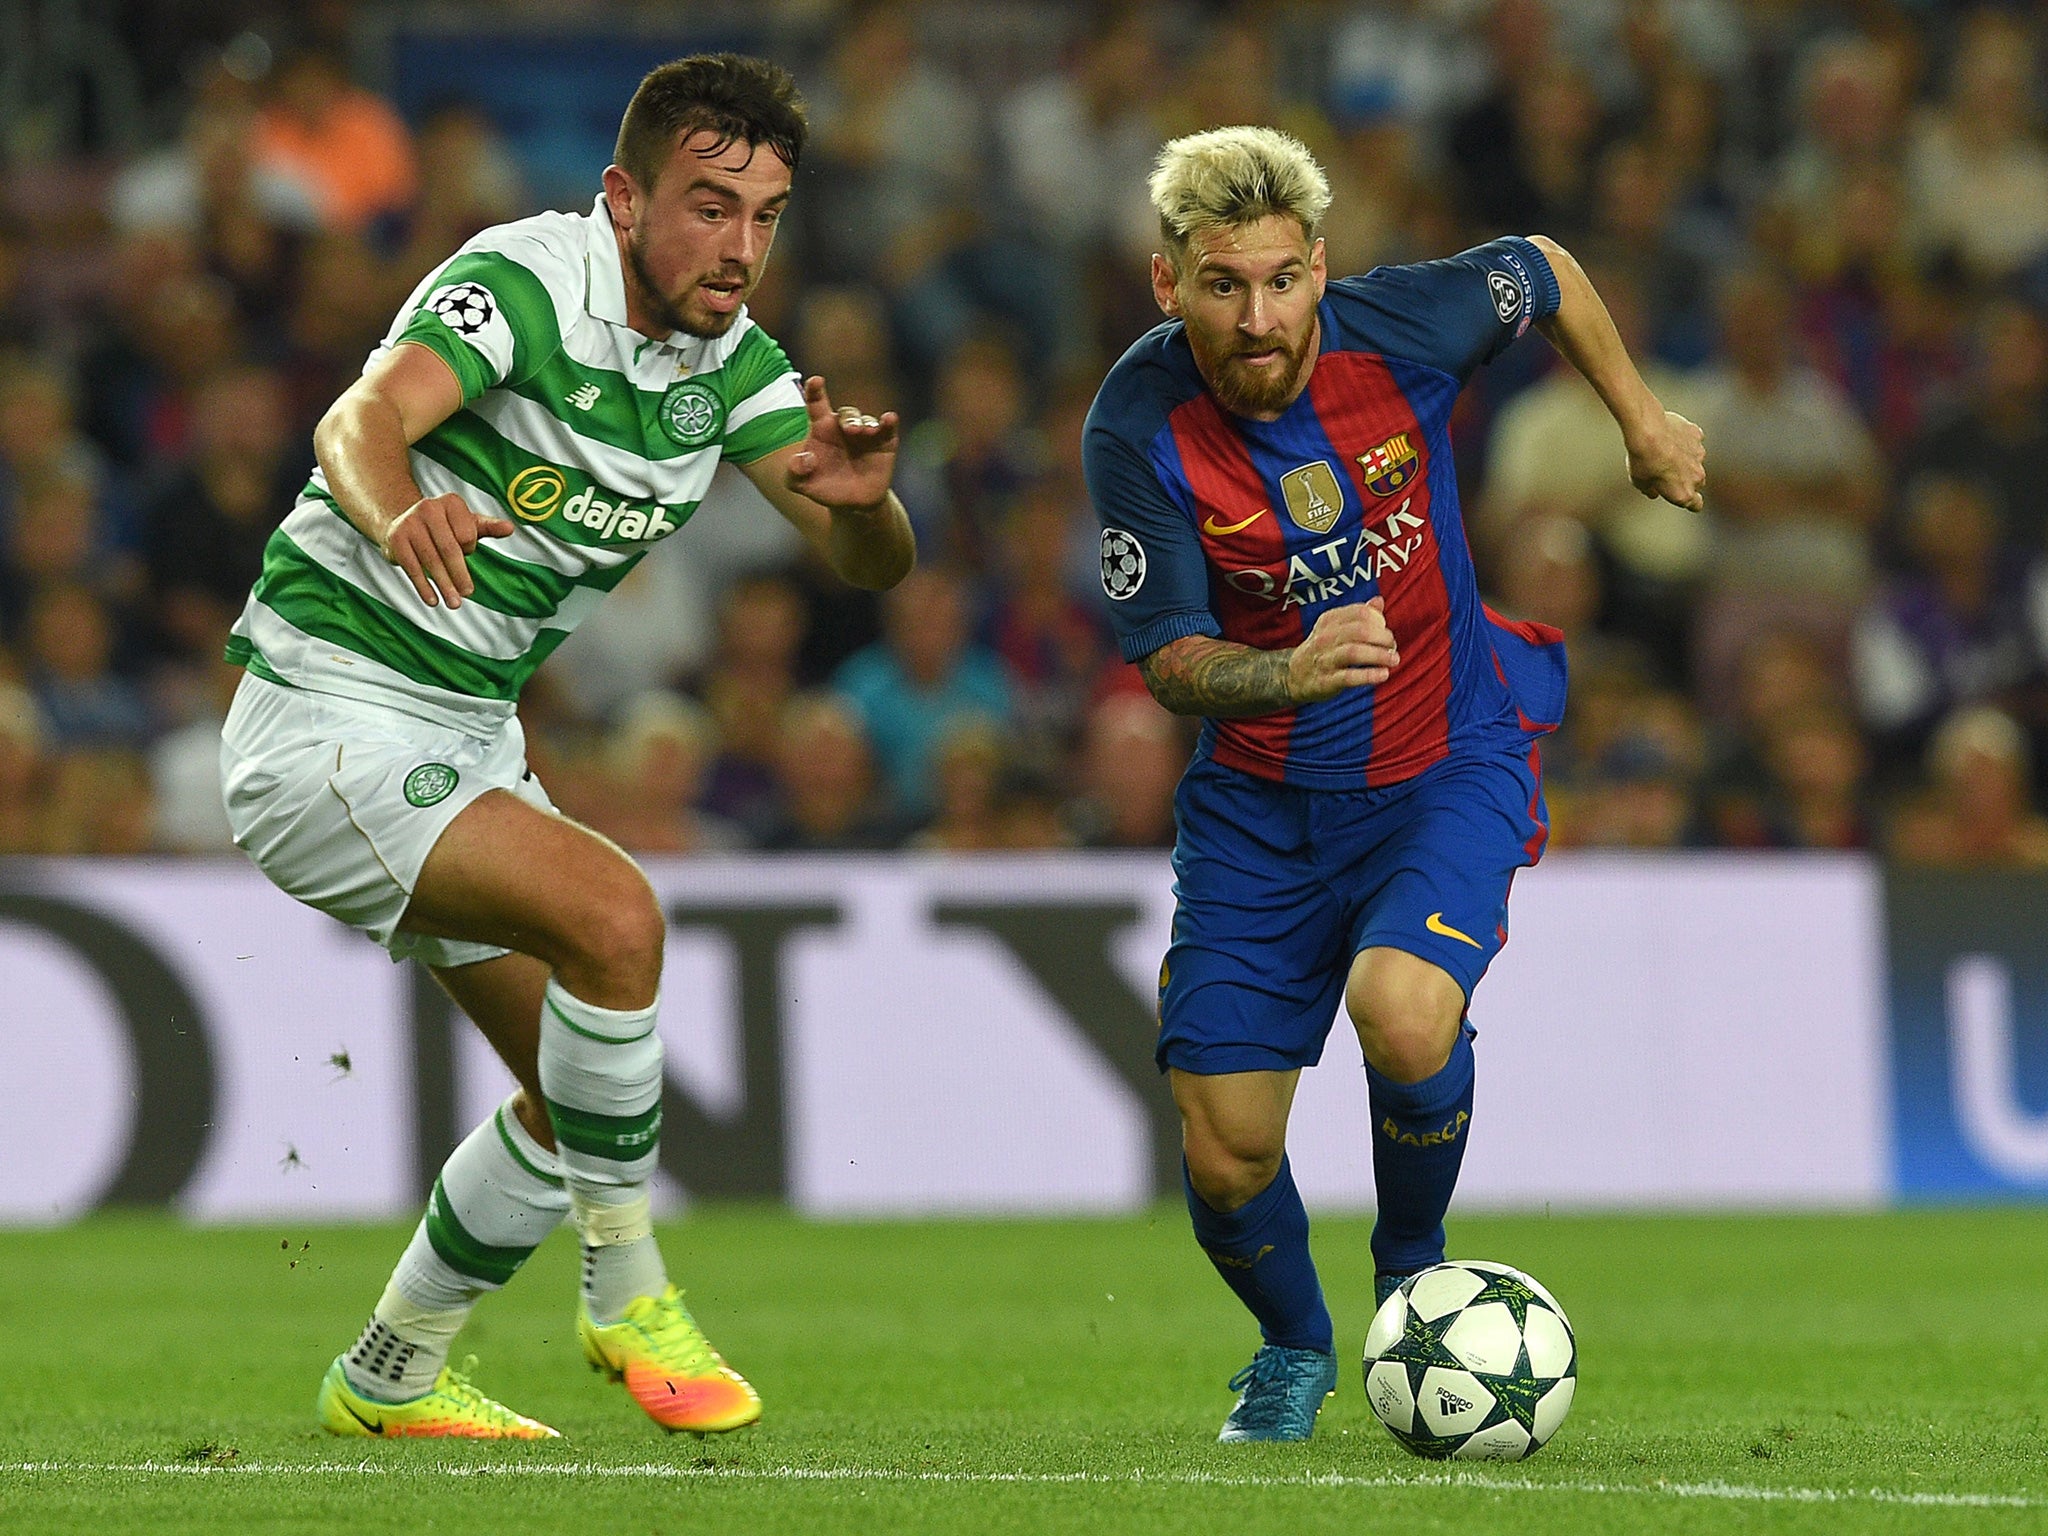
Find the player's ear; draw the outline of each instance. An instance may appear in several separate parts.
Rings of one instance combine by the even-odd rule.
[[[607,205],[615,225],[629,231],[636,223],[642,194],[632,176],[614,163],[605,169],[602,180]]]
[[[1172,264],[1164,254],[1154,253],[1151,259],[1151,280],[1155,300],[1161,310],[1171,318],[1179,318],[1182,313],[1177,291],[1177,274]]]
[[[1309,263],[1315,295],[1319,303],[1324,295],[1327,283],[1327,268],[1325,242],[1321,237],[1317,237],[1312,244]]]

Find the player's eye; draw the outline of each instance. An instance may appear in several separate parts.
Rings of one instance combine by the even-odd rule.
[[[1277,291],[1285,291],[1293,285],[1293,277],[1289,274],[1283,274],[1273,279],[1272,286]]]
[[[716,204],[705,204],[700,209],[700,216],[710,222],[716,222],[722,220],[725,216],[723,208]]]
[[[1229,280],[1217,280],[1211,284],[1212,293],[1218,297],[1226,297],[1235,291],[1235,284]]]

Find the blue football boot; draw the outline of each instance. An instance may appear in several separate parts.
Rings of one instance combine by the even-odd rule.
[[[1305,1441],[1311,1438],[1323,1401],[1335,1391],[1337,1368],[1335,1355],[1303,1348],[1266,1345],[1257,1352],[1250,1364],[1230,1379],[1229,1386],[1241,1394],[1217,1438],[1223,1443],[1262,1441]]]

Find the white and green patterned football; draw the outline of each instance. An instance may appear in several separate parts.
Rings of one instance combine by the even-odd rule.
[[[1422,1457],[1517,1461],[1532,1454],[1553,1436],[1569,1411],[1576,1384],[1576,1347],[1569,1321],[1550,1293],[1532,1277],[1502,1264],[1463,1259],[1438,1265],[1408,1277],[1380,1308],[1364,1341],[1365,1393],[1377,1417],[1408,1450]]]

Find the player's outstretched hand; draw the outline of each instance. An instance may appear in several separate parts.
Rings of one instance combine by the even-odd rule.
[[[507,519],[476,515],[456,493],[422,498],[399,516],[387,529],[381,546],[385,558],[405,572],[425,605],[436,607],[441,600],[452,610],[460,606],[462,598],[473,591],[474,584],[465,559],[483,537],[502,538],[514,533],[514,525]]]
[[[804,397],[810,422],[809,434],[789,461],[786,474],[788,487],[831,509],[870,510],[879,507],[888,495],[898,444],[898,416],[892,411],[874,417],[853,406],[833,407],[822,378],[815,375],[804,380]]]
[[[1307,638],[1288,655],[1289,691],[1298,703],[1312,703],[1328,699],[1349,688],[1384,683],[1399,663],[1398,646],[1385,618],[1383,598],[1377,596],[1364,603],[1348,604],[1323,612]]]
[[[1626,453],[1631,482],[1647,497],[1661,498],[1695,512],[1703,511],[1706,480],[1704,435],[1700,427],[1677,413],[1664,411],[1662,422],[1640,442],[1630,442]]]

